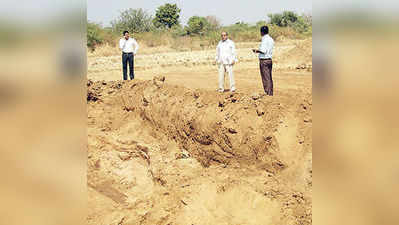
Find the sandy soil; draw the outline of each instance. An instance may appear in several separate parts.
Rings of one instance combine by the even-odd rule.
[[[217,69],[212,63],[214,51],[158,53],[138,56],[136,60],[136,81],[118,81],[121,77],[120,56],[100,57],[89,57],[87,92],[88,118],[88,209],[87,224],[121,225],[146,224],[183,224],[208,225],[219,224],[233,225],[254,224],[312,224],[312,80],[311,65],[312,51],[311,40],[299,41],[287,40],[277,43],[274,71],[275,97],[268,97],[263,94],[256,57],[250,53],[251,44],[241,44],[239,50],[240,63],[234,66],[238,93],[217,93]]]

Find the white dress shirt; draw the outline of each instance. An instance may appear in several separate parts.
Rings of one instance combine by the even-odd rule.
[[[233,62],[237,62],[238,61],[236,52],[235,45],[233,41],[229,39],[225,40],[227,41],[220,41],[218,45],[217,46],[216,52],[216,56],[215,60],[220,64],[229,65],[233,64]]]
[[[128,53],[132,53],[137,54],[137,49],[138,51],[139,46],[135,39],[130,37],[127,41],[125,38],[120,39],[119,46],[119,48],[123,51],[121,52]],[[134,45],[134,49],[133,47]]]
[[[270,58],[271,59],[273,55],[274,41],[268,34],[267,34],[263,36],[262,39],[259,49],[259,51],[263,52],[264,53],[259,53],[259,58],[262,59],[266,59]]]

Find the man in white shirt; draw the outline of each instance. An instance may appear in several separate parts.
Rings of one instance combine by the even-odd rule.
[[[234,76],[233,71],[233,65],[238,61],[237,58],[235,46],[234,42],[232,40],[228,39],[228,35],[227,32],[222,32],[221,35],[222,40],[221,40],[217,46],[216,51],[216,56],[215,60],[219,66],[219,86],[218,91],[220,92],[224,92],[224,80],[225,72],[227,72],[229,76],[230,84],[230,89],[231,93],[236,91]]]
[[[255,53],[259,53],[260,69],[261,76],[264,89],[265,93],[270,96],[273,96],[273,90],[272,69],[272,60],[274,44],[274,40],[269,36],[269,28],[266,26],[262,26],[260,30],[262,38],[261,44],[260,45],[259,50],[253,49],[251,50]]]
[[[120,39],[119,43],[119,47],[122,52],[123,75],[123,79],[125,80],[129,79],[127,77],[127,65],[129,62],[129,75],[131,80],[135,79],[134,78],[134,57],[137,53],[139,46],[135,39],[129,37],[129,32],[124,30],[123,35],[124,37]]]

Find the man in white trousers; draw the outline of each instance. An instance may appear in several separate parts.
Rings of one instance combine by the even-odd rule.
[[[219,86],[218,91],[220,92],[224,92],[224,77],[226,72],[227,72],[229,76],[230,90],[231,92],[235,92],[236,90],[233,69],[233,65],[238,61],[237,58],[235,46],[234,42],[232,40],[228,39],[228,35],[227,32],[222,32],[221,35],[222,40],[221,40],[217,46],[216,51],[216,56],[215,60],[219,67]]]

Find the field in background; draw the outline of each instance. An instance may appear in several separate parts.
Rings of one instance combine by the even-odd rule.
[[[209,48],[202,50],[201,49],[189,51],[176,51],[170,46],[148,47],[142,43],[138,54],[135,58],[135,71],[137,79],[150,79],[155,75],[166,75],[172,77],[176,71],[190,73],[191,69],[197,72],[204,70],[213,73],[209,75],[214,77],[216,72],[216,67],[214,60],[216,52],[215,48]],[[297,40],[283,39],[277,40],[275,45],[274,66],[274,71],[303,72],[312,72],[312,39],[308,38],[303,40]],[[107,45],[99,48],[96,51],[88,53],[88,78],[96,80],[117,80],[121,79],[122,70],[121,61],[121,54],[118,48]],[[239,63],[235,66],[236,70],[245,69],[254,70],[258,75],[258,60],[256,55],[252,53],[251,49],[258,47],[259,42],[240,42],[236,44]],[[238,71],[235,76],[240,77],[240,73]]]
[[[183,51],[202,50],[215,48],[220,39],[220,33],[226,30],[229,34],[229,38],[236,42],[259,42],[261,38],[259,31],[260,26],[237,25],[211,32],[203,36],[180,36],[172,29],[168,31],[148,32],[131,34],[139,43],[142,46],[149,48],[163,48],[174,51]],[[110,33],[108,33],[102,44],[96,45],[94,49],[88,48],[88,55],[93,54],[99,56],[108,56],[119,51],[118,47],[119,39],[123,36]],[[279,41],[289,39],[293,39],[302,40],[311,37],[311,33],[300,33],[289,27],[280,27],[272,25],[269,25],[270,29],[270,35],[274,40]]]

